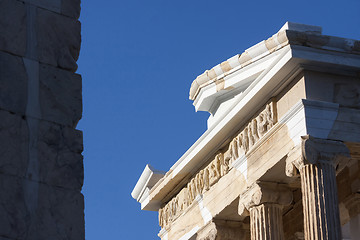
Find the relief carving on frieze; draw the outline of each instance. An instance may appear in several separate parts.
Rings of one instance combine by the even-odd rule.
[[[163,228],[167,227],[181,214],[194,202],[196,196],[204,194],[207,191],[225,175],[229,172],[232,167],[232,163],[240,157],[248,152],[256,143],[260,139],[272,128],[277,121],[276,104],[274,100],[271,100],[258,115],[250,120],[225,148],[225,151],[219,151],[214,158],[205,168],[200,170],[196,175],[192,177],[185,187],[161,209],[159,211],[159,225]]]

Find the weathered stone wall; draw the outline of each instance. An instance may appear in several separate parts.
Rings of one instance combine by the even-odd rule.
[[[45,240],[84,239],[84,201],[81,192],[83,181],[82,132],[75,128],[82,115],[82,83],[81,76],[75,73],[81,43],[79,15],[80,11],[80,0],[0,0],[0,157],[0,240]]]

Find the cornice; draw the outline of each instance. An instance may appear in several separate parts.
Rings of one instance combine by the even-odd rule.
[[[147,164],[135,186],[131,194],[132,197],[136,200],[142,204],[148,197],[148,193],[151,188],[165,175],[165,172],[160,171],[156,170],[149,164]]]
[[[239,70],[280,49],[288,45],[297,45],[320,49],[360,54],[360,41],[356,40],[324,35],[321,34],[321,27],[287,22],[278,32],[271,37],[247,49],[242,53],[234,56],[199,75],[192,83],[189,94],[189,98],[195,101],[200,91],[210,84],[222,84],[224,77],[225,77],[235,71]]]

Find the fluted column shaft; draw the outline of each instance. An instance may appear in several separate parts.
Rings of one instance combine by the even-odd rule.
[[[251,207],[249,211],[250,213],[250,222],[251,236],[251,240],[283,240],[284,238],[283,228],[282,213],[282,206],[277,204],[270,204],[266,203],[258,206]]]
[[[336,173],[334,165],[330,162],[320,161],[316,164],[305,164],[300,170],[302,189],[302,196],[304,215],[304,232],[306,240],[336,240],[341,239],[341,231],[339,215],[338,200],[336,180]]]
[[[308,135],[302,137],[301,149],[301,154],[296,150],[288,155],[286,175],[293,177],[297,176],[295,168],[299,171],[301,179],[302,197],[304,220],[304,230],[305,240],[337,240],[341,239],[341,230],[339,214],[339,208],[336,177],[336,171],[340,172],[348,163],[350,159],[350,155],[349,150],[343,142],[339,141],[315,138]]]

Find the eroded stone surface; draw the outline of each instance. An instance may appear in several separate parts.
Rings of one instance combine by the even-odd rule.
[[[23,195],[22,191],[21,182],[20,178],[16,178],[11,176],[7,176],[0,174],[0,186],[1,192],[7,194],[0,194],[0,236],[2,236],[14,239],[22,239],[26,236],[27,222],[27,213]]]
[[[69,126],[75,127],[77,123],[81,118],[82,114],[82,90],[81,75],[76,74],[47,65],[41,63],[40,68],[40,100],[42,117],[46,120]]]
[[[17,55],[24,56],[26,49],[26,15],[25,4],[19,1],[9,0],[1,0],[0,3],[0,50],[12,53]]]
[[[20,0],[26,3],[28,3],[34,6],[45,9],[55,12],[60,13],[61,3],[62,0],[54,0],[50,1],[46,0]]]
[[[26,108],[27,96],[27,76],[23,61],[21,57],[17,57],[0,51],[0,109],[4,109],[12,112],[19,113],[24,113]]]
[[[38,153],[40,168],[40,178],[39,180],[48,184],[61,187],[80,190],[83,184],[83,158],[81,154],[83,149],[82,142],[82,131],[72,129],[48,122],[42,121],[39,128]]]
[[[80,15],[80,0],[62,0],[61,11],[61,13],[67,16],[71,17],[75,19],[78,19]]]
[[[0,173],[8,174],[13,175],[24,177],[26,171],[28,159],[28,128],[25,120],[21,116],[9,113],[9,112],[0,110],[0,151]]]
[[[80,49],[81,39],[80,30],[81,26],[79,21],[70,18],[53,12],[42,9],[37,9],[37,29],[38,49],[39,61],[45,63],[75,72],[77,68],[76,62],[78,58]]]
[[[0,240],[15,240],[13,239],[2,237],[0,236]]]
[[[84,204],[82,194],[74,191],[66,190],[49,186],[45,184],[38,184],[38,193],[34,192],[34,197],[37,201],[35,206],[30,206],[25,202],[27,201],[25,192],[29,182],[30,181],[19,178],[5,175],[0,175],[0,191],[7,194],[0,194],[0,235],[6,238],[23,240],[34,240],[45,239],[60,240],[84,239],[84,221],[83,214]]]
[[[74,129],[82,114],[81,77],[75,74],[81,41],[79,16],[80,8],[80,0],[0,0],[0,162],[0,240],[84,240],[84,199],[80,192],[83,182],[82,132]]]
[[[38,150],[39,176],[26,176],[28,166],[29,142],[29,135],[28,126],[26,120],[21,116],[0,110],[0,117],[2,121],[0,123],[0,174],[16,176],[48,184],[48,185],[61,187],[63,188],[80,190],[83,184],[83,158],[81,154],[83,149],[82,140],[82,132],[77,130],[49,122],[44,121],[40,121],[38,132],[38,139],[37,143]]]

